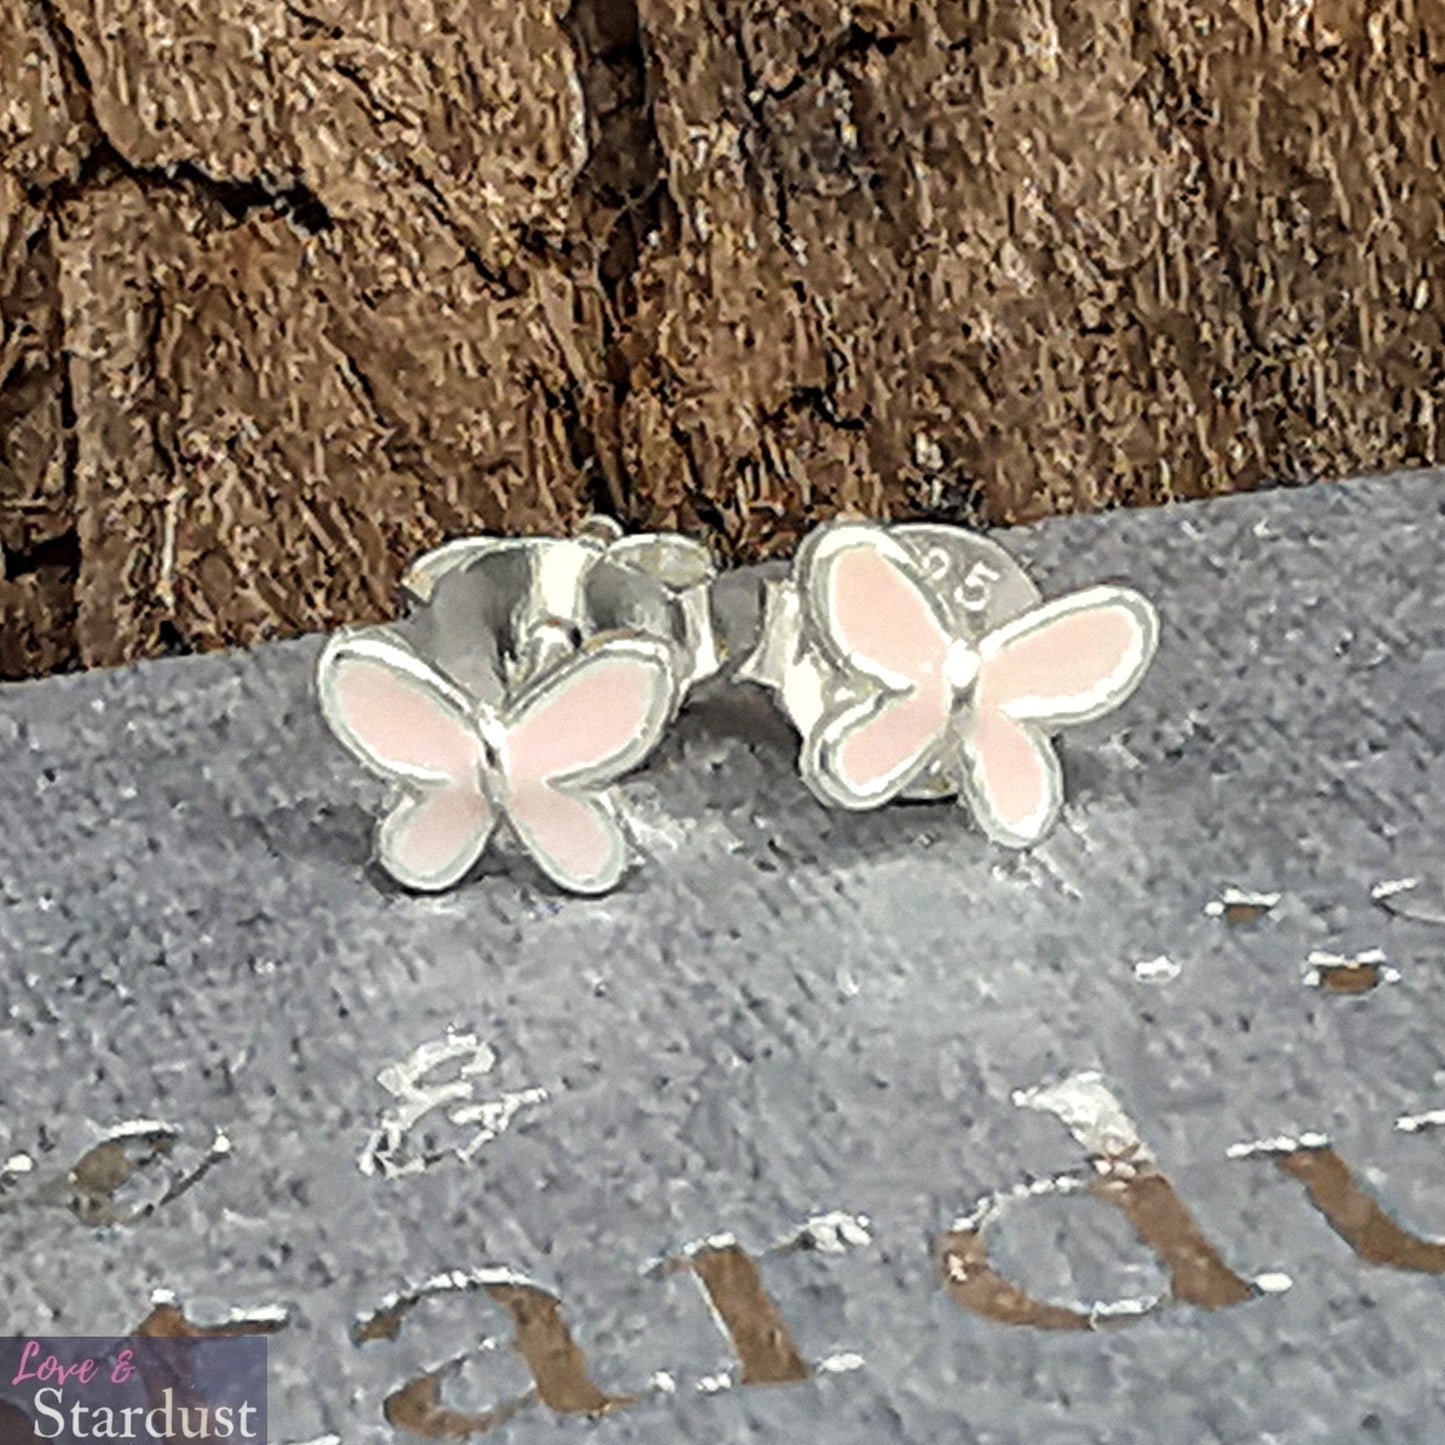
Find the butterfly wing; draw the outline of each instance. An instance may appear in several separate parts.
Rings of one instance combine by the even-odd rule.
[[[1057,754],[1048,736],[995,710],[976,712],[964,727],[963,737],[965,793],[984,831],[996,841],[1015,848],[1027,847],[1043,838],[1056,822],[1062,803],[1062,776]]]
[[[1047,730],[1097,717],[1117,706],[1138,686],[1157,648],[1158,620],[1153,606],[1140,594],[1120,587],[1102,586],[1089,588],[1036,609],[990,634],[980,646],[979,693],[1014,720],[1031,722]]]
[[[494,817],[481,782],[481,747],[464,697],[406,649],[382,638],[341,634],[326,647],[318,667],[318,685],[324,717],[343,744],[372,771],[400,785],[404,792],[377,829],[377,857],[389,874],[407,887],[431,892],[457,882],[475,863],[491,830]]]
[[[1024,847],[1042,838],[1056,820],[1062,800],[1061,769],[1048,735],[1062,725],[1090,720],[1116,707],[1138,686],[1157,648],[1158,616],[1146,598],[1125,588],[1093,587],[1045,605],[991,633],[982,642],[971,720],[964,735],[968,795],[985,830],[999,842]]]
[[[818,533],[799,559],[799,574],[807,606],[830,651],[846,669],[877,684],[880,692],[823,714],[804,741],[803,772],[828,801],[852,809],[873,808],[899,794],[934,760],[944,742],[952,707],[952,691],[945,670],[952,634],[930,599],[911,553],[882,529],[868,525],[844,523]]]
[[[560,886],[579,893],[602,893],[617,884],[627,864],[627,845],[612,801],[602,787],[642,761],[658,742],[672,710],[675,687],[670,653],[665,646],[638,639],[615,639],[591,648],[549,676],[506,715],[502,760],[507,813],[516,830],[543,870]]]
[[[376,856],[392,877],[407,887],[420,891],[439,891],[458,883],[476,863],[492,830],[494,818],[490,804],[479,788],[444,785],[430,789],[420,796],[404,796],[379,825]]]

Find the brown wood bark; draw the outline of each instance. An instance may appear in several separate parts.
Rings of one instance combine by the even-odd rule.
[[[500,0],[11,0],[0,22],[0,676],[239,642],[388,613],[403,561],[442,536],[485,529],[563,531],[596,506],[639,526],[680,526],[710,537],[728,561],[788,550],[810,524],[841,509],[999,521],[1439,461],[1434,402],[1445,354],[1441,150],[1445,0],[1023,0],[1001,7],[974,0],[590,0],[518,5]]]

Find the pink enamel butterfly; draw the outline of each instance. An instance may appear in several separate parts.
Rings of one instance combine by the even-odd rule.
[[[804,738],[803,775],[825,800],[850,809],[873,808],[909,788],[936,764],[968,800],[987,834],[1003,844],[1021,848],[1040,840],[1056,820],[1062,803],[1062,771],[1049,735],[1064,725],[1092,720],[1119,705],[1138,685],[1156,650],[1158,623],[1152,604],[1134,591],[1112,586],[1094,586],[1031,610],[974,642],[960,638],[945,615],[913,552],[879,527],[844,522],[817,532],[800,554],[798,574],[804,605],[825,646],[855,684],[845,688],[842,701],[824,709]]]
[[[560,885],[578,893],[599,893],[616,886],[628,862],[627,843],[605,785],[642,761],[657,743],[672,711],[675,678],[668,649],[642,639],[618,638],[592,643],[498,711],[479,705],[401,644],[376,636],[342,634],[328,646],[319,664],[318,681],[323,713],[338,738],[369,768],[395,784],[400,795],[377,829],[376,856],[392,877],[413,890],[443,890],[460,880],[477,862],[499,820],[505,819],[546,874]]]

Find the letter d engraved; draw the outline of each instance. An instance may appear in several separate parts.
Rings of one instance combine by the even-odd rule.
[[[1077,1329],[1139,1316],[1157,1307],[1161,1301],[1125,1301],[1084,1310],[1038,1300],[1002,1277],[989,1265],[985,1232],[1008,1207],[1041,1195],[1086,1193],[1122,1208],[1142,1242],[1155,1252],[1170,1273],[1170,1297],[1208,1310],[1221,1308],[1254,1298],[1257,1289],[1232,1271],[1205,1236],[1140,1137],[1136,1127],[1098,1073],[1074,1074],[1058,1084],[1015,1093],[1015,1104],[1055,1114],[1089,1153],[1095,1176],[1065,1175],[984,1200],[973,1214],[939,1237],[937,1254],[944,1281],[958,1304],[1000,1322],[1052,1329]]]

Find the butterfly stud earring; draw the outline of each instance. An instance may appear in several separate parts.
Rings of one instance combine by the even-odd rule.
[[[575,539],[471,537],[442,546],[414,562],[401,582],[409,614],[393,624],[343,630],[328,641],[318,663],[317,684],[322,713],[337,738],[369,769],[393,785],[390,803],[376,830],[375,856],[390,877],[417,891],[442,891],[466,877],[498,830],[507,827],[546,874],[563,889],[585,894],[603,893],[618,884],[629,862],[629,843],[610,785],[652,752],[691,686],[721,665],[707,597],[715,569],[705,547],[673,534],[624,538],[615,523],[593,518]]]
[[[1158,615],[1145,597],[1121,586],[1094,586],[1046,603],[1017,563],[991,540],[955,527],[931,524],[880,525],[842,520],[819,528],[802,544],[788,579],[767,584],[760,641],[737,675],[770,687],[803,737],[799,768],[810,789],[826,804],[859,811],[899,798],[964,798],[991,839],[1012,847],[1027,847],[1043,838],[1056,822],[1063,802],[1062,772],[1051,736],[1064,726],[1091,720],[1117,707],[1138,686],[1157,648]]]

